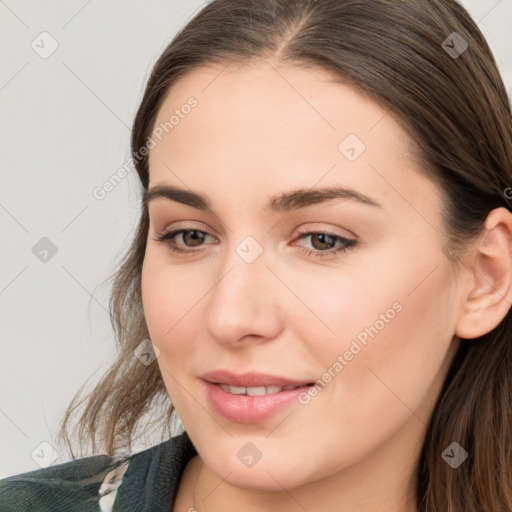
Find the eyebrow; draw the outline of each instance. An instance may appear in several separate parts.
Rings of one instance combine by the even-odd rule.
[[[278,213],[289,212],[314,205],[334,200],[354,200],[364,205],[382,208],[384,207],[375,200],[350,188],[338,186],[318,189],[299,189],[276,195],[271,197],[265,209]],[[182,189],[174,186],[164,185],[157,185],[143,192],[142,204],[147,207],[148,204],[156,199],[163,198],[184,204],[205,212],[213,213],[212,204],[208,197],[189,190]]]

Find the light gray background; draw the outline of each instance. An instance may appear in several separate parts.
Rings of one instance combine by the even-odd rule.
[[[129,129],[152,65],[173,35],[205,2],[201,0],[153,0],[149,1],[95,0],[52,1],[0,0],[0,46],[2,67],[0,71],[1,149],[0,221],[2,225],[0,292],[1,346],[0,375],[0,478],[40,468],[53,454],[47,444],[57,447],[54,441],[65,407],[86,380],[90,390],[115,358],[115,347],[107,310],[109,289],[101,284],[113,270],[118,254],[130,243],[139,211],[139,185],[134,171],[101,201],[91,195],[94,188],[102,185],[129,158]],[[512,0],[466,0],[461,2],[468,8],[491,45],[508,88],[512,92]],[[57,253],[44,264],[32,252],[33,246],[45,236],[57,247]],[[49,51],[52,40],[40,34],[46,30],[58,44],[56,52],[44,59],[31,46],[34,40],[39,52]],[[135,452],[158,442],[149,438],[133,447]],[[66,453],[59,453],[53,464],[68,461]]]

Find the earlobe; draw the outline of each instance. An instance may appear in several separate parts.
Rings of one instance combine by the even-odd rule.
[[[485,222],[482,234],[474,244],[467,261],[467,270],[470,274],[470,288],[464,291],[465,295],[461,313],[456,326],[455,334],[460,338],[471,339],[483,336],[499,325],[508,312],[512,304],[512,213],[504,207],[494,209],[490,212]]]

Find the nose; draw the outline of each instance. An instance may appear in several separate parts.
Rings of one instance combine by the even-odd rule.
[[[282,305],[282,285],[277,277],[268,266],[268,259],[264,250],[253,262],[246,261],[233,249],[222,265],[222,271],[217,274],[217,279],[208,297],[206,304],[206,331],[217,342],[230,347],[239,347],[241,343],[249,340],[262,342],[277,338],[282,328],[284,313]]]

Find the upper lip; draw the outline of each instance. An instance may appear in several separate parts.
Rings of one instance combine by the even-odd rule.
[[[240,374],[233,373],[227,370],[220,369],[214,371],[208,372],[202,375],[201,378],[206,381],[215,384],[225,384],[240,387],[254,387],[269,386],[273,385],[278,386],[289,386],[287,385],[298,386],[312,384],[312,381],[306,380],[299,380],[273,375],[254,372],[248,372]]]

